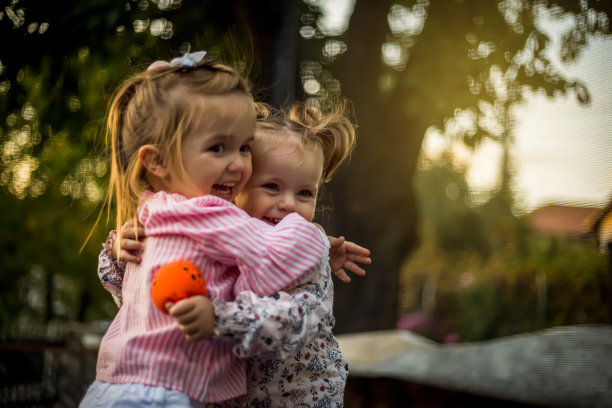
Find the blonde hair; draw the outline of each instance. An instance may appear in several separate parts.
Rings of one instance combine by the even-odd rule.
[[[181,148],[183,136],[189,133],[202,119],[202,99],[210,95],[243,94],[252,101],[247,83],[235,70],[213,59],[207,58],[192,68],[180,66],[165,66],[144,71],[126,80],[116,92],[110,106],[107,123],[107,145],[110,145],[111,157],[111,173],[107,204],[109,209],[114,196],[116,203],[116,228],[118,232],[126,220],[136,220],[137,209],[141,192],[150,187],[145,176],[145,169],[139,157],[139,148],[145,145],[152,145],[158,147],[164,159],[180,174],[184,175],[184,169],[182,165]],[[180,97],[179,90],[187,93]]]
[[[311,146],[319,146],[323,153],[323,168],[321,178],[322,183],[328,182],[333,174],[343,161],[348,157],[355,147],[356,137],[355,125],[349,116],[348,103],[344,101],[336,104],[329,111],[323,112],[301,103],[294,104],[289,110],[278,110],[261,103],[257,104],[258,114],[255,137],[256,142],[254,146],[256,148],[258,139],[263,137],[275,140],[284,140],[288,137],[293,137],[301,149]]]

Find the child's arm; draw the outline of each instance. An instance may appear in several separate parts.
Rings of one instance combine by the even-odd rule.
[[[272,226],[258,219],[252,218],[245,212],[234,205],[216,197],[206,196],[181,201],[174,195],[167,195],[164,203],[157,208],[155,202],[148,207],[146,201],[140,211],[140,220],[145,226],[148,236],[181,235],[187,236],[194,240],[203,255],[228,266],[238,266],[240,273],[234,286],[234,294],[248,289],[263,295],[271,295],[286,288],[293,287],[310,279],[326,257],[329,245],[328,240],[317,227],[296,213],[289,214],[277,226]]]
[[[330,264],[332,272],[343,281],[347,283],[351,281],[350,277],[346,274],[345,269],[359,276],[365,276],[366,271],[357,265],[356,262],[366,265],[371,264],[370,252],[371,251],[354,243],[346,240],[342,236],[338,238],[328,236],[330,244]]]
[[[245,358],[263,354],[270,354],[275,358],[282,359],[290,357],[314,340],[325,326],[331,328],[335,324],[332,312],[332,297],[319,283],[307,283],[288,292],[280,292],[270,297],[259,296],[250,291],[242,292],[233,302],[219,302],[215,304],[216,321],[213,338],[232,342],[234,353],[240,357]]]
[[[116,304],[120,307],[122,303],[122,295],[121,293],[126,262],[130,261],[138,263],[141,261],[139,254],[142,250],[144,246],[143,242],[136,239],[138,230],[138,239],[142,240],[144,237],[144,229],[140,228],[137,229],[132,227],[132,223],[128,222],[123,226],[121,238],[117,239],[117,234],[115,230],[110,231],[107,241],[103,245],[103,249],[99,255],[98,261],[98,275],[104,288],[111,293]],[[119,239],[121,240],[122,248],[117,258],[117,252]]]
[[[291,293],[279,292],[269,297],[258,295],[250,291],[241,292],[235,300],[230,302],[216,301],[213,309],[213,301],[204,296],[195,296],[184,299],[175,304],[168,303],[166,308],[177,321],[187,340],[194,341],[213,338],[235,343],[234,352],[237,356],[245,358],[270,352],[275,358],[286,358],[294,354],[307,344],[311,343],[325,325],[333,327],[334,321],[332,313],[332,296],[322,288],[321,283],[308,283],[293,289]]]
[[[321,268],[328,252],[329,244],[324,233],[320,231],[295,212],[291,217],[287,216],[273,228],[265,230],[267,233],[261,237],[266,248],[257,258],[253,258],[251,263],[244,262],[238,265],[241,272],[233,288],[234,295],[250,290],[258,294],[270,296],[280,291],[289,289],[309,281],[313,278],[313,274]],[[266,223],[264,227],[270,227]]]
[[[118,307],[120,307],[122,303],[122,294],[121,292],[125,267],[125,261],[119,260],[114,257],[112,249],[115,241],[116,241],[116,231],[112,230],[109,234],[107,241],[103,244],[103,248],[98,257],[98,276],[103,287],[112,295],[114,300]]]

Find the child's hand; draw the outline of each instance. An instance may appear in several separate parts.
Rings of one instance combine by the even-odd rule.
[[[145,234],[143,226],[134,227],[134,223],[131,219],[123,225],[121,229],[121,236],[116,239],[112,246],[111,253],[112,257],[119,260],[123,260],[127,262],[141,263],[141,259],[140,255],[144,248],[144,240]],[[120,252],[118,251],[119,247],[119,243],[121,243],[121,248]]]
[[[215,323],[215,316],[212,301],[207,297],[198,295],[184,299],[175,304],[167,303],[166,307],[170,315],[176,319],[187,340],[196,341],[206,339],[211,339],[214,331]]]
[[[350,241],[345,241],[344,237],[336,238],[328,235],[330,243],[330,266],[333,273],[343,281],[348,283],[352,280],[346,273],[345,269],[359,276],[364,276],[367,272],[354,262],[357,262],[367,265],[371,264],[370,251]]]

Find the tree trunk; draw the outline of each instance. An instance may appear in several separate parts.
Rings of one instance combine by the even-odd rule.
[[[416,243],[415,230],[417,215],[412,183],[422,139],[425,129],[414,128],[420,121],[412,120],[402,101],[402,94],[399,90],[384,94],[378,89],[378,78],[382,70],[381,47],[388,31],[386,15],[392,2],[357,1],[346,37],[348,50],[339,60],[334,70],[341,82],[343,94],[353,102],[358,128],[358,144],[350,163],[338,172],[328,186],[328,194],[333,197],[332,212],[320,220],[330,235],[343,235],[348,239],[371,249],[373,262],[365,278],[354,277],[349,285],[336,280],[334,312],[336,317],[336,333],[389,329],[395,327],[398,315],[399,283],[399,271],[403,260]]]
[[[276,57],[272,69],[272,79],[270,97],[270,103],[275,106],[279,107],[292,104],[295,98],[295,91],[297,84],[297,66],[298,54],[297,50],[298,34],[298,19],[299,21],[297,2],[293,1],[284,1],[281,6],[281,18],[279,30],[275,42],[275,51]]]
[[[298,23],[299,19],[297,3],[293,1],[285,1],[279,6],[275,1],[257,2],[238,0],[233,1],[233,12],[236,21],[235,28],[247,55],[250,69],[249,76],[254,83],[255,87],[253,91],[256,100],[269,103],[274,106],[278,107],[292,104],[295,98],[297,86],[298,40]]]

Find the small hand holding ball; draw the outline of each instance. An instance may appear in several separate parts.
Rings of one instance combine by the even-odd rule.
[[[176,303],[181,300],[193,296],[206,294],[206,283],[204,278],[196,266],[186,261],[176,261],[164,265],[157,270],[152,281],[151,292],[152,299],[156,307],[164,313],[169,314],[165,306],[168,302],[172,303]]]

